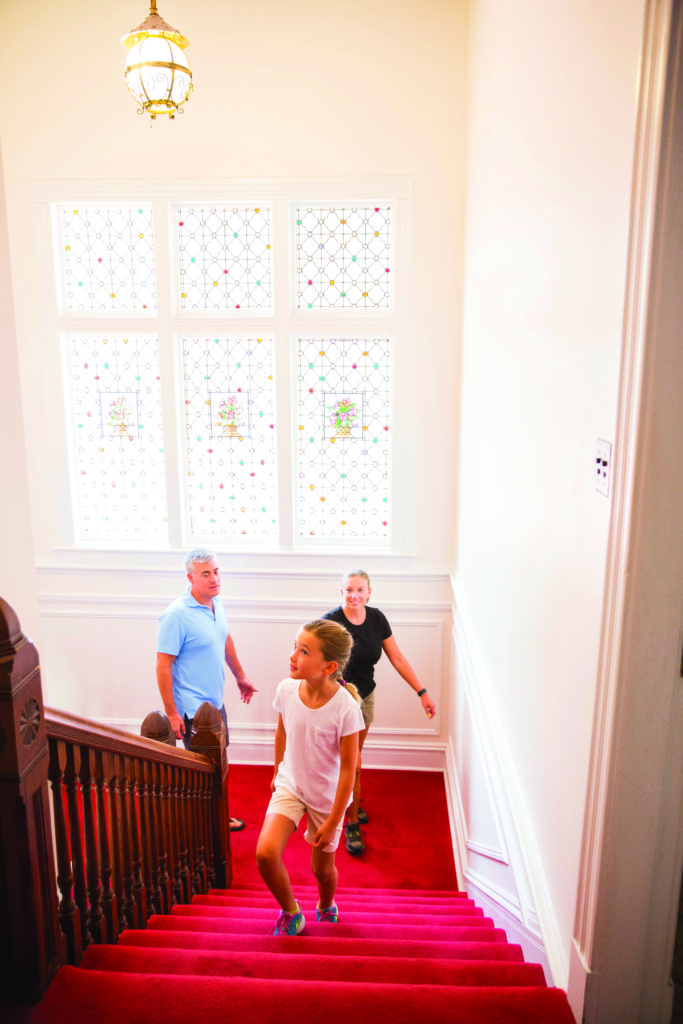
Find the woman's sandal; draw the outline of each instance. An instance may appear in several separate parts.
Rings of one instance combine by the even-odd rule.
[[[230,817],[229,822],[229,831],[233,832],[237,832],[245,829],[245,823],[242,819]]]

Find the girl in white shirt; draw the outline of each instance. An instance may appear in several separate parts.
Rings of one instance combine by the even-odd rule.
[[[256,853],[259,871],[281,908],[273,935],[296,935],[303,929],[305,921],[301,908],[294,897],[282,856],[287,843],[305,813],[309,819],[304,837],[312,846],[311,866],[318,888],[317,921],[338,921],[338,909],[334,900],[338,875],[335,863],[335,855],[342,829],[344,815],[353,792],[360,733],[365,726],[359,704],[340,682],[352,645],[351,637],[343,626],[328,620],[316,620],[302,627],[297,635],[290,659],[290,676],[278,685],[273,705],[279,714],[275,740],[275,769],[271,788],[273,792],[258,841]]]

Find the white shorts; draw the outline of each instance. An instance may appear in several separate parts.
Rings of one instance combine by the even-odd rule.
[[[285,788],[279,786],[273,794],[269,803],[266,814],[280,814],[290,819],[293,823],[296,830],[305,812],[308,817],[307,826],[304,837],[307,842],[312,845],[317,831],[328,818],[329,813],[318,811],[307,806],[302,800]],[[343,826],[343,819],[338,826],[334,836],[329,844],[321,848],[325,852],[335,852],[339,843]]]

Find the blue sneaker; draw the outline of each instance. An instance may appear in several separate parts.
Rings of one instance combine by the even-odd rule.
[[[316,921],[321,922],[338,923],[339,914],[338,907],[334,901],[333,904],[326,908],[322,909],[318,906],[316,906]]]
[[[277,920],[275,928],[273,932],[273,936],[288,935],[293,936],[299,934],[305,926],[305,919],[299,904],[297,902],[297,912],[293,913],[281,912]]]

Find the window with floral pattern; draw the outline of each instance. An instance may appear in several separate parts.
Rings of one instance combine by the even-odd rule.
[[[133,541],[162,547],[208,542],[216,546],[265,546],[268,550],[359,542],[385,550],[392,543],[392,458],[394,206],[391,202],[309,203],[255,196],[253,202],[233,201],[54,204],[58,325],[62,346],[75,542],[117,545]],[[289,281],[289,301],[281,284]],[[289,222],[289,232],[275,229]]]

